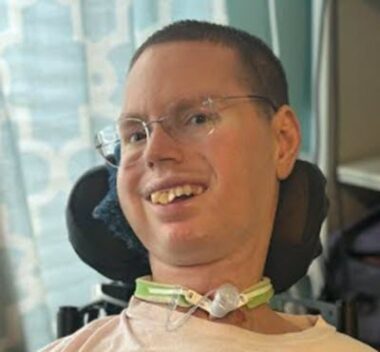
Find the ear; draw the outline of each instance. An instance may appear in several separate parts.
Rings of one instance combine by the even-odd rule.
[[[288,177],[292,170],[299,151],[301,140],[300,125],[295,113],[288,105],[282,105],[272,118],[271,126],[275,137],[276,145],[276,174],[278,179],[282,180]]]

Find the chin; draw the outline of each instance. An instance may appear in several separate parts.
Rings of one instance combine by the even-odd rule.
[[[159,242],[157,248],[160,248],[161,255],[159,256],[167,262],[173,265],[183,266],[187,266],[207,264],[211,262],[216,261],[221,258],[226,254],[222,251],[228,251],[231,247],[224,245],[220,246],[223,242],[203,232],[196,231],[188,227],[170,224],[170,226],[166,226],[159,231],[155,233],[156,239]]]
[[[163,241],[164,240],[166,244],[170,247],[174,249],[181,249],[181,248],[185,249],[190,247],[199,243],[204,236],[198,231],[196,231],[191,227],[182,222],[177,224],[174,223],[163,225],[159,232],[159,236],[158,241]]]

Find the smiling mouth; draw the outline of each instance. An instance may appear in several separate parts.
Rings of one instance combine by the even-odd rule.
[[[195,185],[185,184],[187,185],[173,187],[168,189],[156,191],[150,194],[150,201],[154,204],[166,205],[178,201],[183,200],[202,194],[205,190],[205,188],[199,185]]]

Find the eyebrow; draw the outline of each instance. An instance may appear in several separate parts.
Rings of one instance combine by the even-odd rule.
[[[146,116],[142,115],[138,113],[121,113],[117,119],[117,120],[115,121],[120,122],[125,119],[130,118],[134,118],[144,120],[146,120]]]
[[[184,97],[180,98],[176,101],[169,105],[169,109],[167,110],[169,113],[173,111],[179,111],[185,109],[189,107],[196,102],[202,102],[208,98],[212,98],[218,95],[214,93],[206,93],[208,94],[202,93],[204,94],[195,95],[191,97]],[[117,120],[119,122],[124,119],[129,118],[134,118],[146,121],[150,119],[146,114],[142,114],[138,112],[126,112],[121,114]],[[158,118],[161,116],[157,116],[153,118]],[[160,115],[165,116],[166,114]]]

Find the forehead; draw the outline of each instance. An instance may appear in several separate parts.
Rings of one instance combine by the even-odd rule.
[[[146,49],[137,60],[128,75],[124,97],[124,107],[136,106],[136,108],[142,109],[152,106],[166,105],[176,99],[210,95],[229,95],[246,94],[248,90],[242,82],[240,64],[236,53],[230,48],[212,43],[191,41],[192,42],[172,42],[154,45]]]

